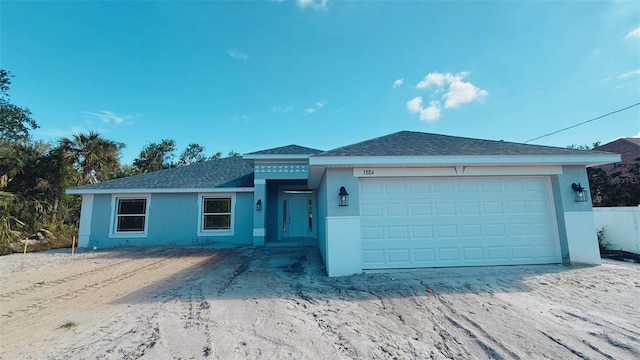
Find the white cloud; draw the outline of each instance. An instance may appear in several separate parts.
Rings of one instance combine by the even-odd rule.
[[[434,121],[439,118],[441,113],[441,109],[439,101],[431,101],[429,106],[426,108],[423,107],[423,98],[419,96],[412,99],[406,103],[406,106],[409,111],[413,113],[420,113],[420,120],[427,121]]]
[[[621,74],[616,78],[620,79],[625,79],[630,77],[634,75],[640,75],[640,69],[638,69],[636,70]]]
[[[396,88],[402,85],[404,80],[402,79],[404,78],[399,78],[401,79],[396,79],[393,84],[393,88]]]
[[[305,115],[309,115],[314,113],[320,110],[325,107],[326,103],[326,101],[318,101],[311,107],[304,109]]]
[[[635,38],[636,38],[640,39],[640,27],[639,27],[635,29],[626,34],[626,36],[622,39],[627,40]]]
[[[640,138],[640,130],[636,135],[632,136],[634,138]]]
[[[406,103],[406,105],[407,109],[413,113],[416,113],[421,111],[423,107],[422,106],[422,97],[419,97],[419,96],[412,99]]]
[[[316,10],[327,11],[327,4],[328,0],[296,0],[297,3],[299,7],[303,9],[310,8]]]
[[[434,72],[426,75],[415,87],[419,89],[434,87],[432,97],[440,97],[440,100],[435,100],[430,102],[429,106],[425,108],[422,103],[422,97],[415,97],[406,104],[407,109],[414,113],[420,113],[420,119],[424,121],[435,121],[440,117],[442,112],[441,101],[444,101],[444,108],[454,108],[458,107],[462,104],[479,99],[488,95],[487,91],[479,88],[471,83],[463,80],[470,72],[462,72],[455,74]]]
[[[227,52],[229,56],[235,59],[243,60],[245,61],[249,59],[248,55],[245,53],[235,49],[232,49]]]
[[[461,104],[473,101],[474,100],[488,95],[488,92],[480,89],[475,86],[469,82],[465,82],[460,80],[461,79],[457,79],[449,84],[449,90],[445,93],[443,97],[445,100],[445,108],[453,108],[457,107]]]
[[[427,121],[434,121],[438,119],[440,117],[441,111],[440,103],[437,101],[431,101],[429,107],[425,108],[420,111],[420,120]]]
[[[104,124],[110,124],[119,125],[123,123],[127,120],[133,120],[135,117],[132,115],[121,115],[108,111],[103,110],[103,111],[97,113],[95,112],[85,112],[86,114],[94,116],[100,119]]]

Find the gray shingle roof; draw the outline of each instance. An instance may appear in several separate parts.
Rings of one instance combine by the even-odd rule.
[[[239,156],[221,159],[197,163],[187,166],[174,168],[106,181],[74,188],[74,190],[134,189],[208,188],[223,187],[253,187],[253,166]]]
[[[318,154],[324,151],[316,149],[291,144],[293,145],[290,145],[269,149],[248,153],[247,155],[309,155]]]
[[[401,131],[399,132],[331,150],[314,156],[316,157],[361,156],[428,156],[503,155],[580,155],[598,153],[605,153],[596,151],[570,149],[557,147],[534,145],[501,141],[476,139],[410,131]]]
[[[640,138],[624,138],[624,140],[628,141],[638,146],[640,146]]]

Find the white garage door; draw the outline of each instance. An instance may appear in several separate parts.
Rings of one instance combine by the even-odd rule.
[[[549,177],[517,177],[499,178],[462,178],[360,179],[360,203],[363,269],[494,265],[559,263],[561,259],[549,181]]]

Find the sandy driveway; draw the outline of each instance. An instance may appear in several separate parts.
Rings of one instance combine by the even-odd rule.
[[[236,359],[251,358],[336,359],[343,358],[452,359],[479,358],[506,359],[631,359],[640,358],[640,265],[608,261],[598,267],[534,266],[437,269],[383,274],[379,273],[332,279],[325,276],[316,248],[178,249],[154,248],[80,253],[73,256],[61,253],[16,254],[0,258],[0,359],[87,359],[91,358],[126,359]],[[71,328],[60,328],[67,322]]]

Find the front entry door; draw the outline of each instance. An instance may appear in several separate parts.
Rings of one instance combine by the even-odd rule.
[[[314,209],[314,197],[312,193],[282,193],[280,204],[280,224],[279,239],[306,237],[313,236],[315,226],[313,217]]]

